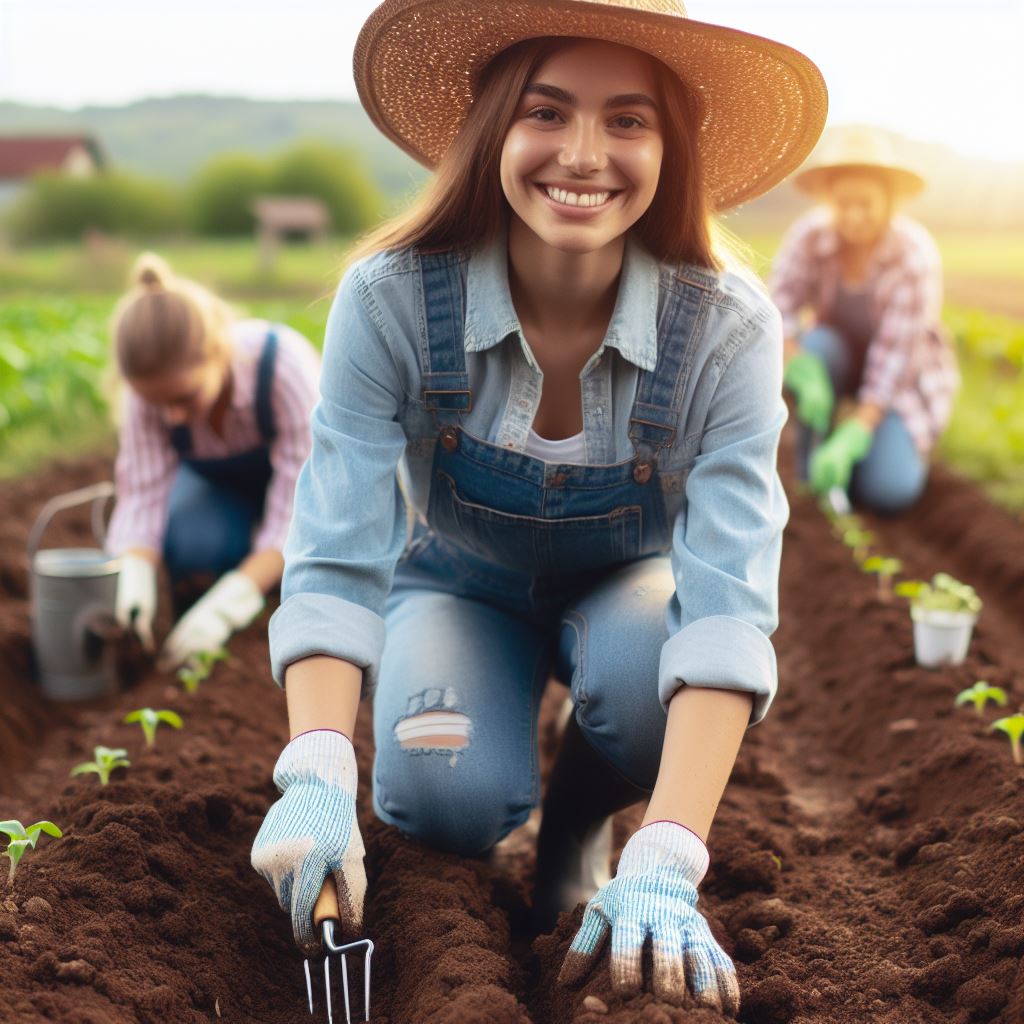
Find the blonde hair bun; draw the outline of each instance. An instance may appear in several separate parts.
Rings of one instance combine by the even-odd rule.
[[[161,257],[155,253],[146,251],[139,255],[133,267],[130,278],[132,285],[152,290],[168,290],[174,280],[174,276],[168,263]]]

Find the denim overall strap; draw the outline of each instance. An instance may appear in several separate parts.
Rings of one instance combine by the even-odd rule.
[[[255,411],[258,428],[263,444],[269,446],[276,437],[276,428],[273,415],[272,396],[278,341],[276,330],[271,328],[266,337],[257,369],[257,380],[255,396]],[[182,460],[188,460],[191,456],[193,449],[192,433],[187,424],[180,424],[169,430],[169,439],[172,446]]]
[[[671,288],[658,320],[657,334],[659,341],[656,366],[652,371],[642,370],[639,375],[634,403],[630,413],[629,436],[636,454],[634,477],[639,484],[648,483],[656,467],[660,452],[674,443],[687,381],[692,367],[694,348],[691,342],[705,322],[707,301],[717,285],[713,275],[696,267],[684,266],[675,276],[677,287]]]
[[[463,415],[472,409],[472,394],[466,369],[464,344],[465,298],[458,258],[450,253],[420,255],[421,282],[426,336],[421,395],[424,407],[433,413],[435,421],[442,429],[442,434],[459,424]]]

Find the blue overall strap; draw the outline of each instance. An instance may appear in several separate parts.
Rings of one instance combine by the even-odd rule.
[[[262,441],[268,446],[272,443],[276,436],[272,400],[274,375],[278,345],[278,338],[275,327],[271,327],[268,332],[257,369],[257,380],[255,396],[255,410],[257,423]]]
[[[464,343],[465,299],[458,255],[454,253],[420,254],[420,266],[426,336],[425,359],[421,382],[421,397],[425,408],[433,412],[436,421],[442,425],[453,425],[459,423],[463,414],[472,409],[472,395],[466,370]]]
[[[656,462],[660,451],[674,443],[687,381],[691,370],[696,346],[691,342],[705,324],[707,301],[716,288],[716,279],[713,273],[685,265],[675,277],[677,286],[670,290],[660,315],[657,329],[658,349],[656,366],[653,371],[644,370],[639,374],[635,398],[630,416],[629,435],[640,463],[649,467]]]

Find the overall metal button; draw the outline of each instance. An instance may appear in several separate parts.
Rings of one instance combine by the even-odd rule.
[[[549,484],[553,487],[560,487],[564,485],[567,478],[567,474],[563,472],[560,472],[553,475],[550,479]]]
[[[653,471],[653,464],[648,460],[639,460],[634,468],[633,473],[634,480],[641,485],[646,484],[651,478]]]
[[[444,449],[450,453],[456,451],[459,446],[459,438],[457,428],[450,426],[444,426],[440,432],[440,441]]]

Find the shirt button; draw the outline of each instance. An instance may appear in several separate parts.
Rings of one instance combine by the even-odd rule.
[[[633,473],[634,480],[641,485],[645,484],[650,480],[653,470],[653,464],[648,460],[639,460],[634,468]]]
[[[450,453],[456,451],[459,446],[459,438],[457,428],[450,426],[444,426],[440,433],[440,441],[444,449]]]
[[[595,413],[598,415],[603,415],[603,407],[599,406],[598,405],[595,409]]]

